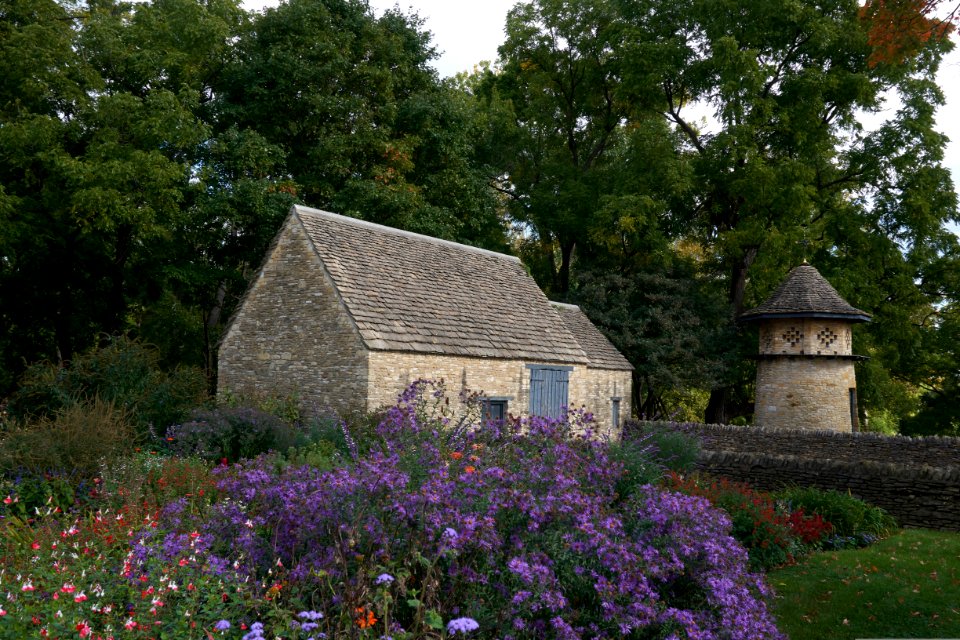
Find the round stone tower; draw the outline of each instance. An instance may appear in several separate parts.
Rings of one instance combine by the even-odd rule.
[[[852,324],[871,320],[871,315],[848,304],[814,267],[805,262],[792,270],[771,297],[758,307],[740,314],[739,321],[759,323],[759,346],[754,423],[760,427],[823,429],[848,432],[858,430],[856,386],[854,362],[866,358],[852,354]]]

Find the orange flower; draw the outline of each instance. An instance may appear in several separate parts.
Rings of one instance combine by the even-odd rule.
[[[471,465],[467,465],[464,469],[465,472],[469,474],[475,472],[475,467]]]
[[[475,462],[479,461],[479,457],[475,455],[471,455],[469,458],[470,461]]]
[[[357,607],[355,610],[358,615],[356,622],[359,628],[364,629],[371,627],[377,622],[377,619],[372,611],[363,607]]]
[[[459,452],[455,452],[451,453],[451,458],[454,460],[459,460],[463,457],[463,453]]]

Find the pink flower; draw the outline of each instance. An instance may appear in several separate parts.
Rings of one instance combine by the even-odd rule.
[[[84,592],[80,592],[77,596],[74,597],[75,602],[80,603],[85,602],[88,598]]]
[[[21,588],[22,591],[27,592],[34,591],[35,587],[32,585],[32,581],[28,580],[29,581],[25,582]]]
[[[86,621],[82,621],[76,625],[76,628],[79,632],[80,637],[84,638],[90,635],[92,631],[91,627],[87,623]]]
[[[65,593],[72,593],[74,592],[76,588],[73,584],[67,583],[66,583],[61,587],[60,591],[61,591]]]
[[[124,624],[124,628],[128,630],[133,630],[137,628],[137,623],[131,616]]]

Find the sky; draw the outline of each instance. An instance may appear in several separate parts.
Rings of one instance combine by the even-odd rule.
[[[406,13],[415,12],[426,21],[424,27],[433,34],[432,40],[440,55],[434,65],[441,77],[451,76],[462,71],[471,71],[476,64],[483,60],[494,61],[497,56],[497,49],[504,39],[504,28],[506,13],[518,0],[382,0],[369,0],[370,5],[379,16],[387,9],[397,6]],[[955,188],[960,190],[960,42],[957,48],[943,61],[937,82],[946,95],[946,105],[940,108],[937,114],[938,129],[950,138],[944,164],[951,171]],[[265,6],[275,6],[279,0],[246,0],[245,6],[249,9],[258,9]],[[878,122],[885,118],[882,112],[869,120]],[[888,117],[892,116],[897,105],[891,105],[887,111]]]

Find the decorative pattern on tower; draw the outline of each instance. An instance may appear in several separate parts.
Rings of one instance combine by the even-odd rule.
[[[838,431],[856,430],[858,423],[854,362],[866,358],[852,354],[852,327],[854,323],[870,321],[872,315],[850,305],[814,267],[805,262],[790,272],[774,293],[759,306],[741,314],[738,321],[759,323],[759,346],[754,423],[760,426],[782,428],[826,429]]]

